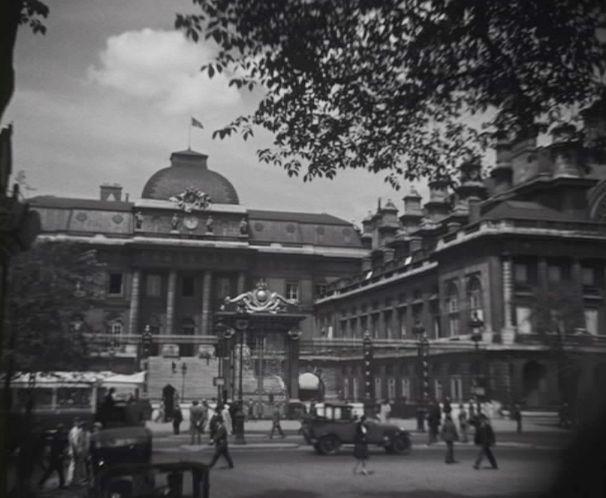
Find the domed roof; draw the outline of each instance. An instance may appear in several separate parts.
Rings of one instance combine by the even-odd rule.
[[[192,187],[208,194],[211,198],[212,203],[221,204],[239,204],[237,192],[231,183],[222,175],[208,169],[207,164],[208,156],[188,149],[184,151],[171,153],[171,166],[160,170],[153,174],[145,185],[142,194],[142,198],[148,199],[167,200],[182,193],[188,188]]]

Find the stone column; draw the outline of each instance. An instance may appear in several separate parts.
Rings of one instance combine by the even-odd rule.
[[[168,277],[167,302],[166,309],[166,334],[170,335],[174,334],[174,326],[175,304],[176,286],[177,278],[177,274],[175,270],[170,270]]]
[[[212,275],[210,271],[205,271],[203,277],[202,301],[201,320],[201,335],[209,335],[211,310],[210,307],[211,305]]]
[[[289,398],[292,400],[299,400],[299,386],[298,382],[299,374],[299,337],[294,338],[289,336],[286,340],[288,341],[288,371],[289,379],[288,377]]]
[[[245,286],[246,276],[244,272],[240,272],[238,273],[237,286],[237,294],[239,295],[245,291]]]
[[[132,274],[131,285],[130,303],[129,324],[128,334],[139,334],[138,326],[140,293],[141,270],[134,270]]]
[[[502,262],[503,301],[504,325],[502,332],[502,340],[503,344],[512,344],[515,339],[515,331],[513,327],[512,320],[512,263],[511,258],[505,257]]]

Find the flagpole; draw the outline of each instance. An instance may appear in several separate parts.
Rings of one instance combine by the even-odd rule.
[[[191,150],[191,117],[190,120],[188,128],[188,150]]]

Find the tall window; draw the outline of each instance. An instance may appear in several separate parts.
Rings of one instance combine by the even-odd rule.
[[[378,376],[377,375],[374,379],[374,393],[375,399],[382,399],[383,397],[382,383],[382,379]]]
[[[298,282],[287,282],[286,285],[286,298],[290,300],[298,301],[299,299],[299,286]]]
[[[384,312],[385,334],[385,336],[389,339],[393,338],[392,337],[392,318],[393,314],[391,310],[389,310]]]
[[[581,271],[582,285],[585,286],[596,286],[596,273],[594,267],[583,267]]]
[[[450,336],[455,336],[459,334],[459,298],[457,286],[453,283],[449,283],[451,284],[447,288],[447,302],[448,320],[449,332]]]
[[[462,378],[459,376],[453,376],[450,380],[450,396],[453,401],[460,401],[463,399]]]
[[[350,398],[350,389],[349,378],[345,377],[343,379],[343,398],[347,400],[348,399]]]
[[[122,295],[123,291],[123,273],[109,273],[108,290],[108,295]]]
[[[436,379],[434,381],[434,398],[437,400],[442,400],[444,396],[443,391],[443,386],[441,381]]]
[[[514,268],[514,279],[515,283],[523,284],[528,282],[528,265],[524,263],[515,263]]]
[[[549,265],[548,268],[548,279],[549,283],[559,283],[562,279],[562,267],[558,265]]]
[[[396,398],[396,383],[395,378],[391,377],[387,379],[387,395],[388,399],[393,400]]]
[[[192,277],[183,277],[182,280],[182,296],[185,297],[193,297],[194,295],[194,278]]]
[[[407,308],[400,308],[398,312],[398,317],[400,330],[400,334],[401,338],[405,338],[407,333],[406,326],[406,320]]]
[[[231,283],[229,277],[222,276],[217,279],[217,297],[222,299],[226,297],[230,297],[231,293]]]
[[[195,323],[193,319],[191,318],[184,318],[181,323],[181,333],[184,335],[194,335],[195,331]]]
[[[585,322],[585,327],[588,333],[594,335],[598,335],[599,332],[598,327],[598,310],[594,308],[587,308],[584,310]]]
[[[410,400],[411,395],[410,390],[410,379],[407,377],[403,377],[401,381],[402,383],[401,395],[402,397],[408,399],[406,400]]]
[[[150,297],[159,297],[161,294],[161,275],[155,274],[149,274],[146,278],[146,295]]]
[[[112,339],[117,338],[122,334],[123,330],[123,324],[119,321],[115,321],[117,322],[113,322],[110,326],[110,332],[112,335]]]
[[[484,317],[483,315],[482,294],[482,288],[481,283],[479,277],[473,276],[468,280],[467,289],[467,297],[470,314],[470,318],[474,316],[474,313],[476,313],[478,318],[483,321]]]

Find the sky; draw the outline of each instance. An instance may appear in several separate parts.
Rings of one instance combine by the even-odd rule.
[[[239,115],[253,110],[260,95],[228,87],[223,74],[209,79],[198,70],[217,50],[213,42],[191,43],[173,28],[176,13],[196,12],[190,0],[49,0],[50,14],[46,21],[47,35],[34,35],[26,28],[20,28],[15,52],[16,92],[1,124],[13,123],[13,172],[25,171],[27,182],[34,190],[25,192],[26,196],[47,195],[98,199],[100,184],[119,183],[133,200],[140,197],[145,182],[156,171],[169,165],[170,153],[187,148],[190,117],[194,116],[204,124],[205,130],[191,129],[191,148],[209,155],[208,167],[227,177],[237,190],[241,203],[249,208],[328,213],[359,223],[369,211],[376,209],[378,198],[391,199],[401,211],[408,185],[398,192],[384,182],[383,176],[361,171],[341,171],[334,180],[318,179],[306,184],[299,178],[289,178],[284,170],[258,162],[255,150],[270,145],[272,136],[258,129],[254,139],[246,142],[237,137],[220,140],[211,138],[212,131],[223,126]],[[417,186],[423,196],[427,189]]]

